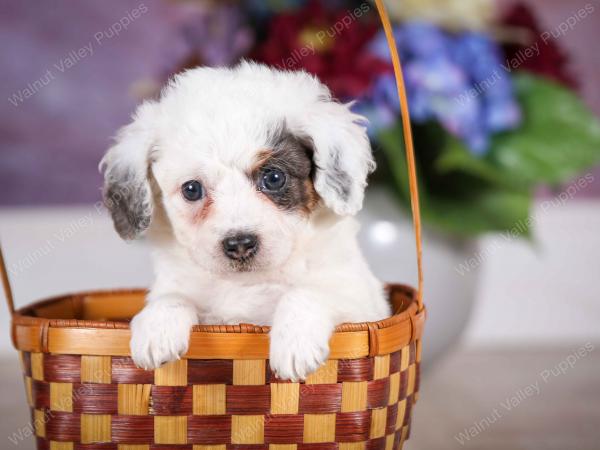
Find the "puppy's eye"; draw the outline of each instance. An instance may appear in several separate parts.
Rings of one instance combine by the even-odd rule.
[[[182,193],[185,199],[189,201],[197,201],[201,199],[204,195],[204,190],[201,183],[195,180],[190,180],[192,181],[188,181],[182,185]]]
[[[260,188],[269,191],[278,191],[282,189],[285,185],[286,181],[286,177],[285,173],[280,170],[276,169],[267,169],[262,172],[260,182]]]

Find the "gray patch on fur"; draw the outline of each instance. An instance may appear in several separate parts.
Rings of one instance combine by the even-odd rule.
[[[340,158],[341,158],[341,150],[334,147],[331,165],[325,170],[325,182],[342,200],[346,202],[350,199],[352,186],[352,180],[349,174],[342,169]]]
[[[128,240],[136,238],[149,227],[152,216],[152,196],[149,184],[146,179],[138,180],[130,172],[123,175],[112,173],[107,174],[103,194],[104,203],[110,212],[113,219],[115,229],[122,238]]]
[[[269,148],[276,148],[282,142],[292,136],[288,129],[286,120],[282,119],[269,128],[267,134],[267,143],[266,143]]]

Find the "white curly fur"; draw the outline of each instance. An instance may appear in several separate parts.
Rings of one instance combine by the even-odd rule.
[[[356,242],[357,224],[352,217],[362,206],[367,176],[374,166],[363,118],[351,112],[349,106],[334,102],[328,89],[314,77],[302,72],[285,72],[246,62],[232,69],[197,68],[175,77],[163,91],[160,100],[141,104],[129,126],[124,127],[101,164],[105,173],[107,204],[113,211],[118,230],[126,239],[145,231],[152,243],[156,278],[147,299],[147,306],[132,321],[131,353],[136,364],[150,370],[187,352],[190,327],[196,323],[226,324],[249,323],[272,325],[270,363],[277,375],[285,379],[303,379],[328,359],[328,342],[336,323],[379,320],[391,313],[381,285],[368,268]],[[309,215],[284,211],[263,197],[246,175],[268,143],[274,126],[283,123],[290,132],[313,142],[315,171],[314,186],[322,201]],[[228,232],[247,229],[256,230],[262,243],[252,271],[242,272],[231,269],[219,245]],[[210,200],[190,203],[181,196],[181,184],[192,179],[201,180]],[[137,218],[146,213],[148,221]]]

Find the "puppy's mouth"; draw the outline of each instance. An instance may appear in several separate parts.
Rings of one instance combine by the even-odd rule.
[[[256,252],[252,252],[245,256],[240,258],[234,259],[228,259],[227,263],[229,271],[234,272],[252,272],[260,270],[261,266],[257,259]]]
[[[245,273],[252,272],[260,270],[260,266],[256,262],[253,257],[245,259],[244,258],[237,260],[228,262],[228,267],[231,272],[236,272]]]

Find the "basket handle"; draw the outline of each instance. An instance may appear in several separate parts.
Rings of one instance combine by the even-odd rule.
[[[2,282],[7,303],[11,316],[14,315],[15,311],[14,300],[10,283],[7,269],[2,251],[1,241],[0,243],[0,275]]]
[[[413,222],[415,235],[417,258],[418,278],[417,301],[420,312],[423,308],[422,294],[423,286],[422,246],[420,209],[416,168],[409,110],[400,58],[394,37],[391,23],[383,0],[374,0],[383,26],[390,51],[395,75],[400,102],[403,130],[404,142],[405,146],[409,179],[410,196]],[[7,302],[11,315],[15,313],[14,300],[7,270],[0,244],[0,273]]]
[[[422,292],[423,288],[422,247],[422,238],[420,209],[417,176],[409,109],[401,63],[393,32],[392,26],[383,0],[374,0],[384,29],[392,60],[400,102],[403,129],[403,133],[409,178],[410,198],[416,245],[418,276],[418,281],[417,300],[420,312],[423,308]]]

